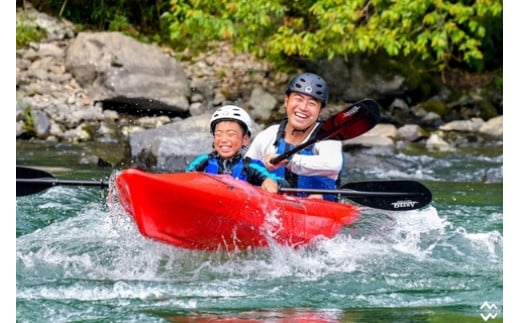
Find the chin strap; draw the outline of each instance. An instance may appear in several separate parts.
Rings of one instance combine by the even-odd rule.
[[[304,129],[298,130],[300,129],[293,129],[291,133],[291,135],[295,135],[293,134],[297,132],[305,133],[310,127],[310,126]]]

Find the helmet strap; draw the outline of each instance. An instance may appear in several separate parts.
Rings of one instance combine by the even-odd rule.
[[[297,132],[305,133],[310,127],[310,126],[304,129],[293,129],[291,132],[292,136],[293,135]]]

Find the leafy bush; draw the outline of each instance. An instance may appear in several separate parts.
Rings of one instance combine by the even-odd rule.
[[[216,40],[232,41],[238,50],[255,54],[259,57],[268,59],[280,66],[299,58],[314,60],[318,58],[348,57],[355,54],[367,55],[380,54],[398,58],[411,66],[423,66],[441,71],[454,67],[475,71],[494,69],[502,67],[503,0],[401,0],[397,1],[381,0],[301,0],[297,1],[277,0],[268,1],[262,0],[239,1],[233,0],[210,1],[194,0],[148,0],[136,1],[114,0],[32,0],[34,7],[81,24],[103,30],[118,30],[143,39],[143,34],[151,36],[155,41],[167,42],[179,52],[187,48],[195,51],[206,48],[208,42]]]
[[[427,62],[441,71],[453,65],[462,64],[474,70],[482,70],[486,51],[502,47],[502,43],[490,45],[489,38],[502,34],[502,0],[496,0],[404,0],[398,1],[374,0],[369,2],[360,0],[276,1],[266,1],[256,0],[237,2],[231,0],[215,2],[188,0],[170,0],[170,10],[162,15],[168,24],[170,41],[177,48],[197,46],[211,40],[232,40],[238,49],[251,52],[261,57],[267,57],[276,63],[295,57],[305,57],[311,59],[359,54],[372,54],[383,52],[390,56],[403,56],[412,64],[417,61]]]

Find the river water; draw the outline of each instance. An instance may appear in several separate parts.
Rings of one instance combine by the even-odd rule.
[[[16,198],[16,322],[492,322],[501,322],[503,317],[503,156],[501,148],[459,150],[452,153],[433,154],[426,152],[400,153],[388,155],[345,153],[347,168],[342,181],[406,179],[420,181],[432,191],[433,200],[430,206],[417,211],[393,212],[362,208],[362,217],[353,225],[345,228],[335,237],[298,250],[276,244],[264,249],[229,252],[204,252],[176,248],[142,237],[129,217],[111,204],[107,190],[74,186],[57,186],[40,193]],[[69,161],[82,154],[82,150],[60,150],[59,154],[52,147],[25,149],[17,148],[17,165],[43,166],[60,179],[107,179],[115,170],[75,164]]]

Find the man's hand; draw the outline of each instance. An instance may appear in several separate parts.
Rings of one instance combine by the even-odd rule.
[[[286,159],[276,164],[272,164],[270,161],[278,156],[279,155],[273,154],[268,154],[263,157],[263,160],[262,160],[265,166],[269,171],[273,171],[273,170],[286,165],[289,161]]]

